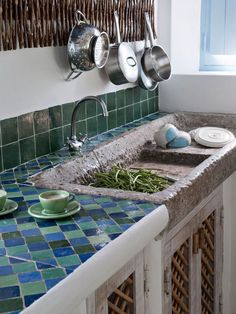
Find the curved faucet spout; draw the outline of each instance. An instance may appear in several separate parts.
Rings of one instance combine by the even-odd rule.
[[[83,145],[87,138],[87,135],[83,136],[83,134],[77,141],[76,130],[76,121],[78,110],[81,104],[86,101],[89,100],[93,100],[100,104],[102,108],[104,117],[109,115],[108,114],[107,107],[104,101],[101,99],[95,96],[89,96],[83,98],[77,102],[72,114],[71,125],[71,135],[69,139],[67,139],[67,144],[69,145],[69,149],[72,150],[79,150],[82,145]]]

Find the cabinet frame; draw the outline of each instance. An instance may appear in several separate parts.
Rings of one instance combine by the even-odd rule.
[[[87,314],[108,314],[108,298],[115,290],[118,287],[132,274],[134,279],[134,314],[145,314],[144,305],[144,254],[142,250],[140,253],[133,258],[100,287],[88,298],[86,303],[87,307]]]
[[[214,223],[215,231],[215,242],[214,253],[215,257],[214,262],[215,275],[214,280],[214,313],[216,314],[221,313],[222,285],[223,259],[223,193],[222,186],[218,186],[208,197],[203,200],[192,210],[190,214],[186,217],[176,226],[165,235],[162,248],[163,264],[163,313],[168,314],[172,313],[172,276],[171,269],[172,257],[185,241],[189,240],[189,299],[189,313],[193,314],[197,314],[201,313],[201,250],[199,241],[199,231],[203,223],[211,213],[215,212],[215,219]]]

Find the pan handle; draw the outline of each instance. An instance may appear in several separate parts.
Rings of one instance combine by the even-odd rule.
[[[66,79],[64,80],[69,81],[73,80],[79,77],[82,73],[81,71],[79,72],[75,70],[72,70],[66,78]],[[71,75],[76,74],[73,76]]]
[[[77,10],[75,13],[75,17],[78,24],[82,21],[80,20],[79,16],[83,16],[82,17],[85,23],[89,24],[89,22],[86,18],[85,16],[81,11]]]
[[[149,16],[148,12],[145,12],[145,16],[146,26],[148,30],[149,38],[150,38],[151,46],[154,46],[155,45],[153,32]]]
[[[146,23],[145,24],[145,49],[148,49],[149,47],[149,36]]]
[[[121,37],[119,23],[119,16],[116,10],[114,13],[115,24],[116,28],[116,43],[120,44],[121,42]]]

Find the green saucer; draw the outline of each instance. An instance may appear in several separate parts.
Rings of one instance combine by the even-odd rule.
[[[3,209],[0,210],[0,216],[1,216],[14,212],[16,209],[17,211],[18,205],[16,202],[9,199],[7,199]]]
[[[67,207],[63,212],[59,213],[52,214],[46,213],[44,209],[41,204],[42,203],[38,203],[31,206],[28,210],[28,212],[31,216],[42,219],[58,219],[63,218],[76,214],[80,209],[80,204],[76,201],[73,201],[69,202]]]

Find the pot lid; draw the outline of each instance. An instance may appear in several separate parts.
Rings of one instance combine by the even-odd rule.
[[[133,83],[137,81],[138,77],[138,65],[136,56],[133,49],[132,48],[129,44],[125,43],[120,43],[118,49],[118,59],[120,68],[127,81]]]
[[[197,129],[194,138],[196,142],[204,146],[216,148],[222,147],[227,144],[229,143],[235,138],[233,133],[228,130],[223,128],[213,127],[204,127]]]

